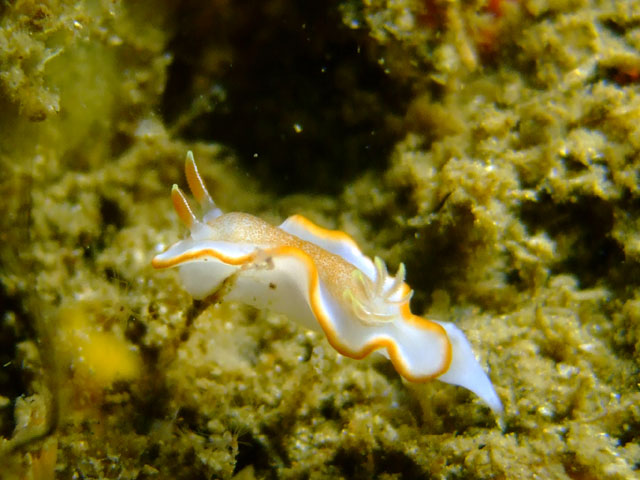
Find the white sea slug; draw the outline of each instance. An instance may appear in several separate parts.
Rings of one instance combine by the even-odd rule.
[[[223,213],[215,204],[198,173],[192,153],[188,151],[185,168],[186,176],[191,191],[204,210],[202,221],[195,216],[183,192],[174,184],[171,195],[174,207],[181,220],[190,230],[190,237],[175,244],[152,260],[153,268],[179,267],[184,288],[196,299],[202,299],[213,295],[281,313],[311,329],[323,331],[332,347],[345,356],[360,360],[375,350],[390,359],[398,373],[411,382],[423,382],[433,378],[469,389],[476,394],[496,413],[502,412],[502,405],[489,379],[475,358],[470,345],[463,332],[451,323],[428,320],[412,314],[409,305],[412,291],[404,281],[405,271],[402,263],[395,276],[390,276],[383,261],[376,256],[373,261],[362,253],[353,239],[343,232],[323,229],[300,215],[293,215],[277,227],[247,213]]]

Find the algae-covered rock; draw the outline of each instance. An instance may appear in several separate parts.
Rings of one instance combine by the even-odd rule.
[[[37,2],[24,0],[0,5],[0,190],[3,208],[0,223],[0,477],[9,479],[88,478],[249,478],[638,479],[640,464],[640,98],[639,3],[578,0],[366,1],[299,3],[282,0],[263,2]],[[320,333],[307,332],[292,319],[227,301],[212,306],[189,298],[175,271],[153,271],[149,260],[184,235],[169,198],[171,184],[184,184],[182,161],[190,148],[217,203],[226,211],[248,211],[276,224],[294,212],[352,235],[368,255],[381,255],[393,270],[404,261],[415,313],[461,326],[506,408],[500,419],[468,391],[442,383],[408,384],[381,355],[357,361],[339,356]]]

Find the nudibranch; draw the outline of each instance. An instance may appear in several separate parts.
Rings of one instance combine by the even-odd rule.
[[[185,166],[186,177],[190,190],[204,211],[203,220],[198,220],[180,187],[173,185],[171,196],[173,205],[180,219],[190,229],[190,235],[153,258],[152,266],[159,269],[177,266],[185,289],[196,299],[213,298],[237,301],[284,314],[311,329],[323,331],[332,347],[342,355],[359,360],[375,350],[387,357],[401,376],[414,383],[435,379],[467,388],[476,394],[495,412],[502,412],[502,405],[488,377],[474,356],[470,344],[461,330],[451,323],[428,320],[412,314],[408,305],[413,292],[405,282],[405,267],[401,264],[395,276],[390,275],[382,259],[376,257],[372,260],[363,254],[353,239],[343,232],[323,229],[300,215],[291,216],[277,227],[247,213],[224,213],[216,206],[198,172],[192,153],[188,151]]]

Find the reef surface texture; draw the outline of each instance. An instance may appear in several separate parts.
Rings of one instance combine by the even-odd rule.
[[[378,0],[311,2],[276,1],[17,1],[0,4],[0,462],[2,479],[100,478],[245,479],[530,479],[615,480],[640,479],[640,0]],[[172,183],[184,184],[182,164],[189,148],[221,209],[253,213],[275,223],[297,212],[326,227],[348,231],[369,255],[381,255],[394,272],[400,261],[406,263],[415,313],[458,324],[466,333],[506,408],[500,419],[468,391],[441,383],[407,384],[380,355],[357,361],[338,356],[320,334],[308,332],[289,319],[234,303],[201,305],[182,290],[176,271],[153,271],[149,259],[184,235],[168,196]]]

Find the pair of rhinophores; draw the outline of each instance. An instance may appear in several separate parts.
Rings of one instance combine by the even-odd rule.
[[[476,394],[496,413],[502,412],[502,405],[488,377],[475,358],[470,345],[463,332],[451,323],[428,320],[412,314],[409,305],[412,291],[405,282],[405,267],[401,264],[395,276],[389,274],[383,261],[378,256],[372,260],[361,252],[354,240],[343,232],[323,229],[300,215],[290,217],[277,227],[247,213],[223,213],[215,204],[198,172],[192,153],[187,152],[185,171],[189,188],[205,213],[201,221],[196,217],[183,192],[174,183],[171,194],[174,207],[180,219],[190,230],[190,236],[153,258],[152,265],[156,268],[178,267],[185,288],[195,299],[202,299],[224,291],[224,300],[237,301],[284,314],[311,329],[323,331],[332,347],[345,356],[361,360],[374,350],[389,358],[400,375],[412,382],[422,382],[433,378],[469,389]]]

